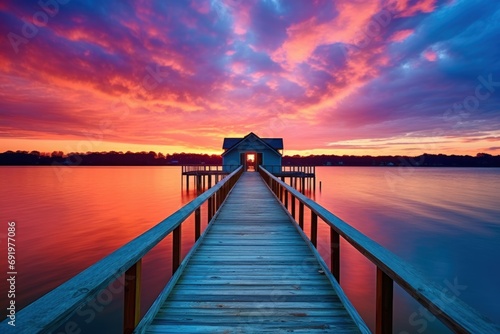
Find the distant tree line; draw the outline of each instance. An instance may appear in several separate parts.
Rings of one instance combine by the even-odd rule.
[[[151,151],[134,153],[129,151],[125,153],[116,151],[104,152],[71,153],[65,154],[60,151],[49,152],[27,151],[8,151],[0,154],[0,165],[42,165],[105,166],[157,166],[203,164],[221,165],[222,161],[221,155],[194,154],[186,153],[164,154]],[[405,166],[440,167],[500,167],[500,155],[495,156],[484,153],[479,153],[475,156],[464,155],[424,154],[416,157],[398,156],[357,156],[347,155],[339,156],[335,155],[283,156],[282,165],[344,166]]]
[[[359,156],[345,155],[341,156],[333,155],[312,155],[303,157],[296,155],[283,157],[282,165],[307,165],[322,166],[326,165],[337,166],[410,166],[433,167],[500,167],[500,155],[495,156],[484,153],[479,153],[475,156],[463,155],[423,154],[415,157],[401,156]]]
[[[34,151],[8,151],[0,154],[0,165],[55,165],[92,166],[159,166],[172,165],[205,164],[221,164],[222,162],[220,155],[195,154],[184,153],[168,154],[157,153],[152,151],[148,152],[136,152],[134,153],[129,151],[125,153],[112,151],[108,152],[71,153],[65,154],[61,151],[55,151],[51,153]]]

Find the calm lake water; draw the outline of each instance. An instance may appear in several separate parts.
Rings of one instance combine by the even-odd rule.
[[[500,169],[364,167],[317,167],[317,180],[322,182],[322,189],[307,194],[338,216],[419,269],[428,280],[444,286],[449,282],[458,284],[460,298],[496,323],[500,323],[500,285],[500,270],[497,256],[500,252]],[[17,259],[16,305],[19,310],[156,224],[196,196],[195,192],[182,190],[179,167],[65,167],[61,169],[49,167],[0,167],[2,182],[0,201],[1,241],[4,246],[8,220],[17,223]],[[368,324],[373,328],[375,293],[375,267],[344,241],[341,245],[341,279],[342,287]],[[114,288],[98,301],[90,301],[73,319],[84,333],[120,333],[122,295]],[[151,251],[143,260],[143,311],[147,309],[171,275],[171,241],[170,236]],[[445,333],[450,332],[430,315],[426,313],[400,289],[395,289],[395,333]],[[183,253],[187,253],[194,240],[194,226],[192,216],[183,230]],[[319,249],[327,258],[329,231],[325,224],[319,224]],[[1,283],[0,304],[4,316],[8,301],[6,285]],[[0,267],[2,278],[7,271],[7,262],[2,259]],[[206,210],[202,207],[202,224],[206,227]],[[5,246],[1,247],[2,258],[6,259]]]

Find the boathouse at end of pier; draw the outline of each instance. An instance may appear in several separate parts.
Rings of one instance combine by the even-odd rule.
[[[265,168],[271,169],[278,167],[281,171],[283,148],[283,138],[261,138],[252,132],[242,138],[225,138],[223,142],[222,165],[225,166],[244,165],[244,170],[258,170],[258,166],[262,165]]]

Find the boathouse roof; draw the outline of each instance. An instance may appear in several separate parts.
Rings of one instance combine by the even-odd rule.
[[[283,143],[283,138],[261,138],[254,134],[255,133],[250,133],[246,136],[241,138],[224,138],[223,144],[222,148],[225,150],[229,150],[238,145],[243,140],[251,135],[254,135],[261,140],[266,144],[277,151],[282,149],[284,148]]]

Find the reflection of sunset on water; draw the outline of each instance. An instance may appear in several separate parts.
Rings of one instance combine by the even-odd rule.
[[[400,183],[394,191],[389,190],[385,175],[394,168],[317,167],[317,180],[322,182],[322,190],[317,189],[314,196],[318,202],[342,219],[419,269],[428,280],[443,285],[456,279],[468,289],[461,292],[460,298],[493,320],[500,318],[496,305],[499,292],[497,283],[498,273],[492,264],[499,250],[497,241],[500,236],[498,226],[498,169],[417,169]],[[22,291],[17,297],[20,306],[24,306],[139,235],[197,196],[194,188],[187,191],[181,188],[181,173],[179,167],[64,167],[66,171],[61,182],[52,167],[2,167],[5,191],[1,193],[2,220],[14,219],[19,226],[18,233],[19,266],[23,268],[18,277]],[[374,308],[375,266],[341,239],[341,286],[367,323],[372,326],[375,312]],[[143,312],[159,293],[171,274],[171,235],[144,257],[143,270],[144,287],[142,308]],[[396,287],[395,292],[395,328],[410,331],[416,329],[409,324],[409,318],[420,307]],[[319,219],[318,228],[318,249],[329,265],[329,227]],[[194,241],[194,219],[190,216],[183,226],[183,255]],[[102,313],[106,315],[98,324],[104,326],[110,318],[120,317],[119,307],[113,303]],[[310,234],[310,211],[305,209],[305,233]],[[429,329],[441,333],[444,329],[436,322],[429,322]],[[202,226],[206,226],[206,206],[202,206]],[[0,294],[4,305],[6,294]]]

